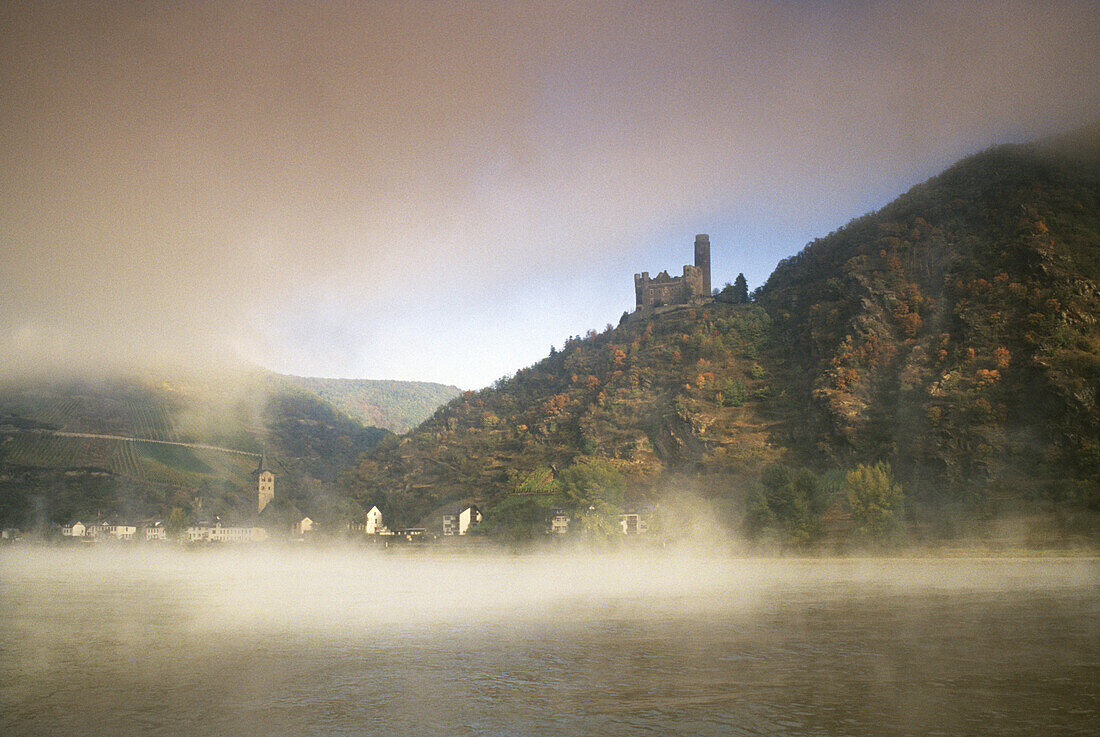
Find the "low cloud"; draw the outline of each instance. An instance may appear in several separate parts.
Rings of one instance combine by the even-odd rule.
[[[5,6],[0,12],[0,349],[6,366],[49,362],[102,364],[234,354],[300,373],[429,378],[476,386],[543,354],[549,343],[612,319],[631,306],[631,270],[678,269],[696,232],[730,229],[715,239],[716,262],[748,258],[759,273],[821,229],[832,229],[967,153],[997,142],[1023,140],[1094,121],[1100,102],[1094,73],[1100,61],[1100,16],[1094,3],[964,5],[922,2],[835,6],[829,3],[597,5],[271,5]],[[586,308],[545,316],[521,338],[479,343],[476,326],[508,313],[521,323],[536,321],[526,290],[545,289]],[[438,323],[433,366],[399,354],[404,338]],[[606,289],[601,269],[629,264],[616,291]],[[683,228],[681,253],[665,242],[660,263],[650,263],[662,238]],[[735,236],[754,233],[751,250]],[[576,325],[575,311],[597,317]]]

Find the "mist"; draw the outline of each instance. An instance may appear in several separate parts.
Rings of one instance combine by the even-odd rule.
[[[756,559],[697,554],[480,556],[308,548],[66,550],[34,546],[0,550],[0,728],[16,734],[48,734],[79,727],[86,734],[166,734],[191,731],[273,734],[445,731],[479,733],[636,734],[639,730],[684,735],[761,732],[888,734],[963,732],[978,721],[998,734],[1035,734],[1053,726],[1071,734],[1090,728],[1097,641],[1096,558],[968,559]]]
[[[448,6],[408,3],[361,6],[193,3],[134,7],[11,3],[0,10],[0,195],[0,369],[44,363],[102,368],[173,357],[193,364],[228,354],[292,374],[430,380],[474,388],[529,363],[569,336],[614,320],[631,305],[631,273],[677,267],[693,233],[711,232],[718,281],[744,270],[753,286],[808,241],[875,207],[960,157],[997,143],[1027,140],[1094,122],[1100,101],[1095,78],[1100,42],[1095,3],[918,4],[757,3],[619,6],[581,4]]]
[[[23,604],[49,619],[51,605],[93,582],[105,599],[134,590],[165,590],[185,628],[208,632],[247,630],[253,633],[291,632],[336,637],[376,629],[418,629],[458,623],[487,625],[518,620],[553,629],[568,619],[603,616],[607,611],[625,611],[642,618],[688,614],[699,617],[711,610],[754,610],[766,605],[778,592],[794,601],[845,598],[863,589],[894,595],[960,592],[1050,591],[1088,587],[1095,582],[1097,562],[1088,557],[1049,560],[1010,558],[750,558],[694,549],[660,551],[527,553],[402,550],[382,551],[336,546],[318,548],[293,544],[191,549],[160,546],[107,545],[78,551],[33,545],[5,551],[1,559],[6,586],[23,592]],[[42,638],[66,637],[53,628]]]

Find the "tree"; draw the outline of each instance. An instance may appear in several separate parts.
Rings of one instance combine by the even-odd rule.
[[[188,516],[180,507],[174,507],[169,514],[165,523],[165,530],[168,537],[173,540],[180,541],[185,533],[188,525]]]
[[[750,499],[747,523],[750,533],[756,536],[768,530],[778,532],[787,543],[799,546],[812,542],[822,535],[821,517],[827,504],[827,498],[821,481],[811,470],[792,468],[783,464],[775,464],[764,469],[761,475],[761,489]]]
[[[736,379],[725,382],[721,391],[723,398],[723,405],[728,406],[739,407],[746,401],[748,394],[746,387],[741,379]]]
[[[484,522],[478,525],[476,534],[513,546],[519,546],[530,543],[546,533],[548,512],[547,508],[530,497],[510,497],[487,511]]]
[[[347,523],[362,523],[366,515],[364,508],[354,500],[343,496],[325,496],[315,500],[316,513],[315,520],[324,524],[327,529],[343,529]]]
[[[843,489],[858,535],[874,543],[884,542],[896,534],[900,526],[904,495],[900,486],[894,483],[889,464],[879,463],[872,466],[861,465],[846,475]]]
[[[592,538],[611,537],[615,532],[622,510],[622,500],[626,483],[620,472],[607,460],[595,458],[584,458],[565,469],[559,476],[561,488],[574,508],[579,512],[578,519],[582,532]]]
[[[744,304],[749,302],[749,295],[747,281],[743,273],[739,273],[735,280],[733,285],[735,302],[737,303]]]

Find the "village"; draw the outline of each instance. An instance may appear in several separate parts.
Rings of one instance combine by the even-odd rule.
[[[373,505],[362,520],[346,521],[338,525],[323,525],[305,514],[288,524],[285,518],[270,514],[275,496],[275,476],[265,452],[256,471],[255,514],[245,521],[223,522],[219,517],[203,518],[193,522],[182,518],[145,518],[137,520],[117,517],[91,520],[73,520],[48,531],[45,536],[63,542],[91,544],[114,543],[175,543],[185,545],[251,544],[271,541],[316,542],[338,540],[370,543],[387,547],[397,544],[475,544],[487,542],[478,532],[485,516],[477,504],[469,503],[448,505],[425,526],[390,529],[385,523],[382,510]],[[645,535],[650,531],[650,509],[626,511],[618,516],[618,530],[624,538]],[[544,534],[551,540],[567,540],[573,518],[567,509],[555,507],[546,510]],[[4,529],[0,535],[0,541],[10,544],[25,539],[18,529]]]
[[[368,542],[388,547],[393,544],[463,543],[474,544],[485,541],[477,533],[477,527],[485,518],[476,504],[450,506],[432,526],[391,529],[384,524],[382,512],[375,506],[367,513],[364,522],[347,522],[338,528],[324,527],[306,515],[288,528],[266,526],[261,519],[242,524],[223,524],[220,519],[206,520],[173,529],[164,519],[85,521],[75,520],[59,527],[55,532],[61,540],[85,543],[176,543],[188,545],[258,543],[283,540],[301,542],[338,540]],[[545,535],[552,539],[565,539],[570,533],[571,516],[565,509],[553,508],[547,513]],[[619,530],[623,536],[645,535],[650,531],[646,514],[630,511],[620,515]],[[2,532],[5,543],[22,540],[20,530],[6,529]]]
[[[337,539],[373,542],[387,547],[392,544],[442,542],[478,539],[476,526],[485,518],[476,505],[468,504],[452,507],[439,517],[438,524],[427,527],[390,529],[382,522],[382,511],[373,506],[363,522],[348,522],[336,529],[322,526],[306,515],[288,529],[267,527],[259,520],[243,524],[223,524],[220,519],[205,520],[172,530],[164,519],[85,521],[75,520],[56,529],[62,539],[85,543],[136,542],[174,542],[184,544],[240,544],[282,540],[305,542]],[[546,521],[546,535],[559,539],[569,535],[571,516],[563,509],[550,509]],[[650,529],[645,516],[636,512],[620,514],[620,531],[623,536],[645,535]],[[23,539],[20,531],[6,528],[3,536],[6,542]]]

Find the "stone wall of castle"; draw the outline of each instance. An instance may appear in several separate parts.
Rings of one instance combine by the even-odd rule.
[[[671,277],[667,272],[663,272],[651,280],[647,271],[639,275],[635,275],[636,303],[636,308],[661,306],[681,303],[684,299],[683,277]]]
[[[684,265],[682,276],[672,277],[665,270],[652,279],[647,271],[634,276],[636,296],[636,309],[649,308],[669,305],[688,304],[702,301],[710,297],[710,260],[709,237],[703,233],[695,237],[695,265]]]

